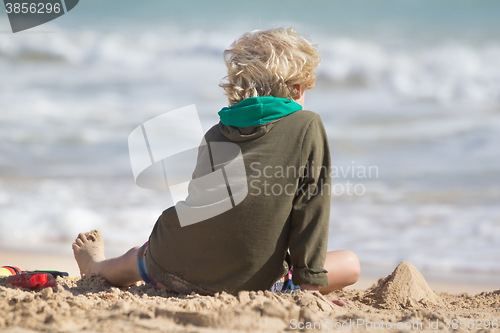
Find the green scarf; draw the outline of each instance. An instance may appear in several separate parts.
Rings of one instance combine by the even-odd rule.
[[[247,98],[237,104],[227,107],[222,108],[218,113],[220,117],[220,121],[226,126],[243,127],[257,126],[271,122],[297,111],[302,110],[302,106],[292,100],[288,99],[269,96],[263,97],[253,97]]]

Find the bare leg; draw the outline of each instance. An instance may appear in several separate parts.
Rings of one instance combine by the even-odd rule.
[[[96,229],[88,233],[80,233],[72,245],[75,258],[79,266],[81,275],[89,275],[94,273],[106,279],[111,284],[118,286],[128,286],[142,280],[137,264],[137,257],[140,247],[134,247],[122,256],[110,259],[105,259],[104,252],[104,244],[101,232]]]
[[[329,285],[325,287],[319,287],[319,291],[324,295],[333,291],[355,283],[358,280],[360,272],[360,266],[358,258],[352,251],[346,250],[339,250],[337,251],[332,251],[327,253],[325,264],[325,268],[328,272]]]

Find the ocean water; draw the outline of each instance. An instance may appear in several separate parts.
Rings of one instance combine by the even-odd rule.
[[[228,103],[219,84],[225,73],[221,52],[245,31],[292,25],[318,45],[323,60],[317,71],[316,87],[306,93],[306,107],[321,115],[329,137],[335,174],[329,242],[329,250],[345,248],[355,251],[364,266],[391,268],[406,259],[423,271],[499,275],[500,239],[500,41],[500,2],[438,1],[315,1],[312,5],[297,1],[240,3],[232,1],[143,2],[87,0],[56,21],[13,35],[5,14],[0,15],[0,247],[71,254],[71,243],[78,233],[99,227],[105,235],[109,256],[144,242],[161,211],[172,204],[169,194],[137,187],[134,183],[127,147],[127,137],[136,126],[158,115],[191,104],[196,104],[205,131],[218,121],[217,111]]]

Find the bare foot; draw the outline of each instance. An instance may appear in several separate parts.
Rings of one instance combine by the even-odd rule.
[[[93,230],[90,232],[84,233],[80,233],[72,245],[73,250],[75,258],[78,264],[80,271],[81,275],[89,275],[93,273],[99,273],[94,270],[95,263],[99,262],[105,259],[104,252],[104,244],[102,235],[99,230]]]

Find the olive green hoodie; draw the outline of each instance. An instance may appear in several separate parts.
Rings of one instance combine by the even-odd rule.
[[[241,151],[245,167],[247,195],[231,209],[198,223],[181,226],[175,205],[164,211],[156,223],[149,240],[146,263],[150,275],[158,282],[171,289],[181,293],[195,292],[208,295],[224,291],[234,294],[242,290],[267,290],[289,270],[289,264],[293,265],[293,283],[326,286],[328,281],[324,265],[327,247],[331,191],[330,166],[330,155],[327,137],[320,116],[310,111],[303,111],[299,105],[293,101],[271,97],[248,98],[239,104],[220,110],[221,122],[210,129],[205,135],[206,144],[219,143],[234,143]],[[193,179],[197,179],[224,167],[228,163],[212,164],[212,170],[201,167],[201,158],[208,156],[207,149],[200,147],[198,155],[198,164],[193,174]]]

